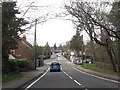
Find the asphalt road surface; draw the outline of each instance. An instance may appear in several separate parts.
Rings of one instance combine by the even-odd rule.
[[[51,72],[50,73],[49,68],[46,72],[41,78],[40,76],[40,79],[29,86],[29,88],[118,88],[118,83],[113,81],[100,78],[92,76],[88,74],[84,73],[77,69],[76,69],[70,64],[71,62],[70,63],[67,59],[66,61],[61,55],[61,57],[55,58],[50,59],[45,61],[45,63],[49,64],[53,61],[58,60],[61,64],[61,68],[62,68],[61,72]]]

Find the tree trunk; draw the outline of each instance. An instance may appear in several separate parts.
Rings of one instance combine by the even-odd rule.
[[[79,57],[79,51],[75,51],[77,52],[77,57]]]
[[[112,47],[112,52],[115,58],[115,61],[118,65],[118,62],[114,49]]]
[[[91,46],[93,55],[93,59],[92,63],[97,60],[96,57],[94,45],[94,43],[91,39]]]
[[[118,72],[120,72],[120,38],[118,41]]]
[[[112,51],[111,53],[111,48],[107,47],[106,48],[107,52],[110,58],[113,69],[114,72],[118,72],[117,71],[115,64],[113,60]]]

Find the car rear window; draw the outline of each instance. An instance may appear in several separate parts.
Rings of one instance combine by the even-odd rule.
[[[59,63],[57,62],[53,62],[52,65],[59,65]]]

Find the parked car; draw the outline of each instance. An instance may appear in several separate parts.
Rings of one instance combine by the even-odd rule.
[[[73,61],[74,64],[78,63],[75,61],[77,61],[76,56]]]
[[[53,71],[59,71],[60,73],[61,70],[60,66],[61,64],[57,61],[53,61],[50,66],[50,72]]]
[[[91,56],[85,56],[85,57],[83,61],[85,63],[92,63],[93,59]]]
[[[77,64],[80,65],[82,65],[82,59],[78,59],[80,60],[77,60]]]
[[[86,63],[91,63],[92,61],[91,57],[90,59],[89,57],[87,60],[86,58]]]
[[[73,62],[75,60],[75,56],[70,56],[70,62]]]
[[[82,58],[80,57],[75,57],[75,60],[74,58],[73,63],[77,64],[78,65],[82,65],[83,61],[82,63]]]
[[[84,62],[82,63],[86,63],[86,59],[82,61]]]
[[[76,65],[81,65],[82,63],[82,58],[80,57],[75,57],[75,60],[74,58],[73,63],[78,64]]]

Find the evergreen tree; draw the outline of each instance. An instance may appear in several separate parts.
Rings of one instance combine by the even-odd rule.
[[[20,13],[17,8],[16,6],[16,2],[3,2],[2,5],[2,58],[4,59],[3,61],[7,62],[8,60],[8,54],[10,49],[14,49],[18,47],[16,47],[17,43],[15,39],[15,38],[19,39],[19,34],[24,32],[26,30],[21,28],[21,27],[27,24],[28,24],[23,18],[19,18],[15,15],[17,14],[21,14]]]
[[[47,56],[45,57],[50,57],[51,55],[51,49],[48,43],[48,41],[45,46],[45,49],[44,54]]]
[[[83,51],[83,36],[80,36],[80,31],[78,29],[76,32],[76,35],[73,36],[70,42],[70,48],[76,51],[78,56],[79,56],[79,52],[82,51]]]
[[[54,47],[54,51],[55,50],[57,49],[56,42],[53,47]]]
[[[42,46],[36,46],[36,57],[40,56],[38,55],[43,55],[44,53],[44,47]]]

